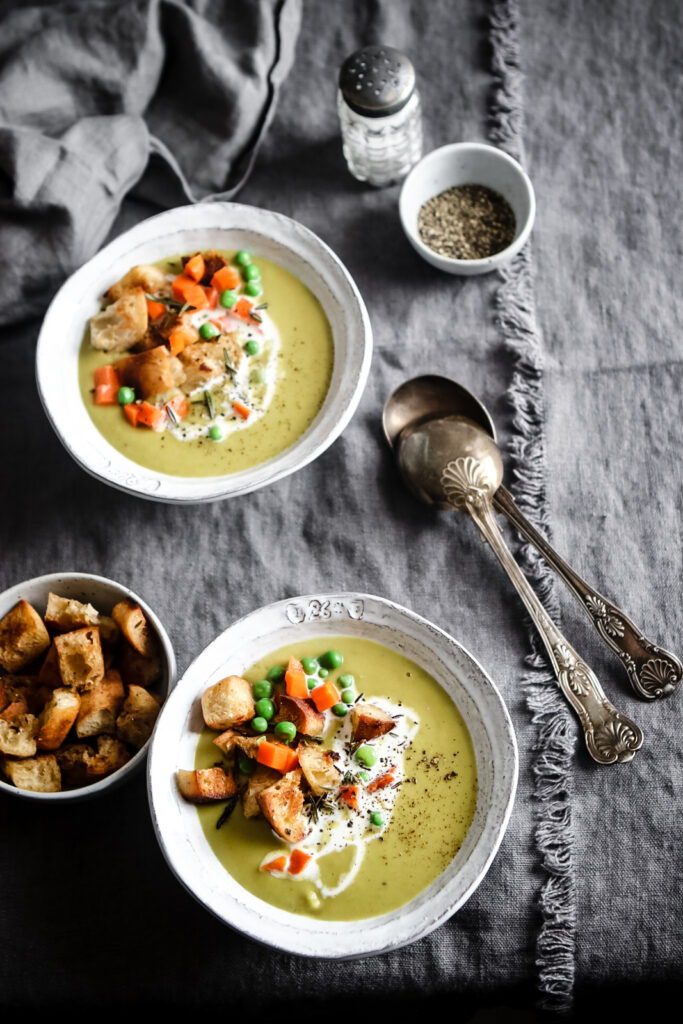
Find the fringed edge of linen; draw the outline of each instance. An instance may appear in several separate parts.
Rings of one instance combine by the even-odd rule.
[[[572,773],[576,732],[573,718],[558,689],[539,637],[529,622],[531,650],[525,661],[530,670],[523,679],[527,703],[538,732],[533,764],[536,811],[535,839],[546,878],[539,893],[542,922],[536,945],[536,962],[541,1005],[547,1010],[569,1011],[573,1003],[576,909],[574,875],[574,839],[571,807]],[[546,481],[545,422],[542,349],[535,314],[531,255],[528,244],[499,275],[502,280],[495,299],[496,314],[506,348],[514,355],[514,374],[507,394],[513,410],[514,434],[509,449],[513,471],[513,490],[521,508],[542,532],[549,533]],[[519,12],[517,0],[491,0],[490,33],[494,87],[491,100],[490,141],[524,163],[522,79],[519,50]],[[525,543],[519,551],[519,562],[550,615],[557,620],[560,611],[552,572],[537,551]]]

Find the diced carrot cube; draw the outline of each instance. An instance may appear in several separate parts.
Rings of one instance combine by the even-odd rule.
[[[182,326],[172,331],[169,337],[169,343],[171,354],[175,356],[182,352],[187,346],[198,340],[198,335],[190,328]]]
[[[238,399],[233,402],[233,408],[236,413],[244,420],[248,419],[251,412],[251,409]]]
[[[238,301],[232,308],[231,312],[232,312],[243,319],[250,319],[249,314],[254,305],[247,299],[243,297],[238,300]]]
[[[339,799],[354,810],[358,810],[358,797],[359,787],[355,785],[342,787],[339,791]]]
[[[284,855],[274,859],[261,867],[261,870],[266,871],[285,871],[287,863],[287,859]]]
[[[137,427],[138,423],[140,406],[132,403],[123,406],[123,411],[128,421],[133,427]]]
[[[117,403],[118,397],[118,385],[103,384],[96,387],[95,390],[94,404],[99,406],[102,405],[112,405]]]
[[[377,778],[367,786],[367,792],[373,792],[385,788],[393,783],[395,779],[396,766],[393,766],[388,772]]]
[[[180,274],[174,279],[172,287],[173,295],[177,302],[187,303],[197,309],[202,309],[208,307],[209,301],[203,288],[188,276],[184,274]]]
[[[139,406],[138,423],[157,431],[163,430],[165,426],[167,418],[165,411],[154,406],[150,402],[143,401]]]
[[[163,303],[152,300],[147,300],[147,311],[149,320],[153,322],[161,318],[166,313],[166,308]]]
[[[294,849],[291,854],[288,868],[288,872],[293,875],[297,875],[301,873],[312,858],[312,856],[299,849]]]
[[[226,265],[218,270],[213,276],[211,280],[211,285],[220,293],[226,290],[231,290],[239,286],[241,278],[238,272],[233,268]]]
[[[114,366],[110,364],[97,368],[94,372],[94,383],[96,387],[107,385],[118,388],[120,386],[118,374]]]
[[[171,406],[179,419],[183,419],[188,413],[190,408],[189,403],[185,397],[181,395],[176,395],[165,405]]]
[[[334,683],[328,680],[311,691],[310,696],[319,712],[327,710],[341,701],[340,693]]]
[[[218,304],[219,294],[214,287],[202,286],[205,293],[207,297],[209,308],[216,308]]]
[[[199,253],[186,262],[184,269],[184,273],[196,282],[200,282],[205,272],[205,262],[202,255]]]
[[[259,745],[256,757],[257,762],[281,772],[284,775],[295,768],[298,763],[298,755],[284,744],[265,740]]]
[[[307,698],[309,693],[306,681],[306,674],[300,661],[293,657],[290,657],[287,669],[285,673],[286,692],[289,696],[301,698]]]

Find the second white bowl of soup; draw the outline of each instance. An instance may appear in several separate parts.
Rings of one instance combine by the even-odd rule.
[[[161,714],[149,763],[149,797],[157,835],[167,861],[181,882],[218,918],[257,940],[298,955],[336,958],[370,955],[412,943],[442,923],[470,896],[488,870],[506,828],[516,787],[517,753],[511,722],[495,685],[465,650],[436,626],[385,599],[359,594],[333,594],[282,601],[253,613],[224,632],[193,663]]]
[[[348,423],[363,390],[371,357],[371,331],[363,301],[343,264],[317,236],[290,218],[259,209],[226,202],[173,209],[143,222],[109,244],[66,282],[49,307],[39,337],[36,366],[39,392],[48,417],[68,451],[84,469],[116,487],[149,499],[178,503],[208,501],[249,492],[301,468],[327,448]]]

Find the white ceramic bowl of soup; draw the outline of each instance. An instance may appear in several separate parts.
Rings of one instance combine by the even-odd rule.
[[[357,406],[368,376],[372,350],[372,333],[365,305],[352,278],[336,254],[309,229],[282,214],[234,203],[207,203],[173,209],[145,220],[111,242],[68,279],[56,295],[46,313],[39,335],[36,358],[37,388],[48,419],[67,451],[84,470],[106,483],[139,497],[170,503],[208,502],[254,491],[300,469],[324,452],[346,427]],[[174,255],[211,249],[246,250],[283,267],[306,285],[321,305],[331,327],[334,349],[334,364],[327,396],[310,427],[279,455],[250,468],[220,476],[191,477],[170,475],[137,464],[111,445],[94,425],[79,391],[79,353],[89,319],[100,309],[103,294],[134,265],[157,262]]]
[[[419,939],[447,920],[472,894],[488,871],[504,835],[514,800],[518,769],[517,748],[512,723],[498,690],[475,659],[450,636],[426,620],[386,599],[353,592],[296,597],[260,608],[229,627],[198,656],[170,696],[158,720],[148,762],[148,792],[153,823],[163,854],[176,877],[207,910],[229,925],[257,941],[302,956],[342,959],[371,955],[393,950]],[[367,638],[400,653],[428,672],[453,700],[469,731],[477,763],[478,789],[473,819],[460,850],[436,880],[409,902],[386,914],[349,921],[322,920],[283,910],[257,897],[237,882],[214,853],[201,826],[196,806],[182,800],[176,784],[177,769],[194,767],[198,740],[203,728],[200,698],[205,689],[228,674],[243,672],[256,661],[286,645],[316,638],[324,649],[325,637]]]
[[[0,594],[0,620],[21,600],[26,600],[43,617],[50,592],[59,596],[91,604],[101,614],[110,616],[113,606],[122,600],[128,600],[140,606],[158,642],[158,650],[161,663],[161,677],[153,689],[164,701],[176,682],[176,661],[173,646],[163,625],[154,611],[144,599],[124,585],[107,578],[86,573],[59,572],[41,576],[17,584]],[[53,793],[29,791],[17,788],[0,773],[0,792],[16,797],[46,803],[71,803],[104,795],[130,779],[141,770],[145,762],[150,744],[151,737],[122,768],[89,785]]]
[[[533,226],[536,208],[534,191],[530,179],[518,161],[497,147],[479,143],[464,142],[446,145],[429,153],[418,162],[405,179],[399,197],[399,213],[402,226],[408,240],[421,257],[440,270],[456,275],[471,276],[490,272],[510,261],[526,243]],[[457,259],[439,254],[421,240],[418,228],[418,216],[424,203],[448,189],[467,184],[484,186],[502,195],[511,207],[515,217],[515,234],[510,244],[498,252],[481,259]]]

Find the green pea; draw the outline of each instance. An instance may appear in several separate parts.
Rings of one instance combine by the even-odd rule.
[[[269,721],[274,717],[275,709],[273,702],[268,697],[263,697],[256,702],[255,707],[257,715]]]
[[[344,689],[341,694],[341,698],[345,705],[352,705],[355,700],[355,692],[350,689]]]
[[[252,264],[243,265],[242,275],[245,281],[258,281],[261,277],[261,273],[258,267]]]
[[[251,724],[253,730],[258,733],[265,733],[268,728],[268,723],[266,719],[261,716],[257,716],[252,719]]]
[[[261,368],[257,368],[252,371],[250,378],[250,382],[254,384],[264,384],[266,377],[264,372]]]
[[[289,743],[293,741],[296,735],[296,727],[293,722],[286,721],[278,723],[275,727],[274,732],[277,737],[285,743]]]
[[[371,747],[363,744],[356,752],[356,758],[360,763],[369,768],[374,766],[376,764],[378,757],[376,751]]]
[[[335,650],[329,650],[322,655],[318,660],[323,667],[329,670],[334,670],[339,668],[343,663],[343,657],[341,653]]]
[[[118,391],[117,398],[119,405],[125,405],[133,403],[135,400],[135,391],[129,387],[123,386]]]
[[[221,293],[220,300],[220,304],[225,308],[231,308],[238,302],[238,295],[233,291],[229,290],[225,290]]]
[[[383,815],[379,812],[372,812],[370,815],[370,821],[373,826],[378,828],[382,826],[384,822]]]
[[[338,703],[333,705],[331,709],[334,715],[341,718],[346,716],[348,712],[348,709],[345,703]]]
[[[318,681],[314,678],[309,678],[307,681],[307,686],[309,690],[311,690],[315,689],[318,685]]]
[[[223,430],[220,425],[212,425],[209,430],[209,434],[210,438],[214,441],[221,441],[224,435]]]
[[[258,700],[272,697],[273,689],[273,683],[268,679],[264,679],[253,684],[253,694],[255,699]]]
[[[260,350],[260,345],[258,341],[254,340],[248,340],[244,346],[244,350],[249,356],[253,356],[258,354]]]
[[[242,753],[238,753],[237,763],[239,772],[245,776],[249,776],[253,775],[256,769],[256,762]]]
[[[337,681],[339,686],[344,689],[355,686],[355,678],[352,674],[348,673],[344,673],[338,677]]]
[[[245,286],[244,290],[246,295],[252,297],[256,297],[260,296],[262,292],[262,288],[259,282],[255,281],[248,281]]]
[[[328,677],[329,673],[328,669],[321,667],[318,673],[321,679],[324,679]]]
[[[367,783],[369,779],[369,776],[367,772],[363,771],[359,771],[358,773],[358,777],[360,778],[363,783]]]
[[[235,261],[239,266],[245,267],[251,264],[251,255],[248,251],[241,250],[237,252],[235,257]]]
[[[207,321],[201,325],[199,329],[199,334],[203,339],[208,340],[215,337],[220,334],[220,332],[216,325],[209,321]]]
[[[305,672],[308,675],[313,675],[316,673],[318,666],[317,660],[310,658],[303,658],[301,662]]]
[[[272,666],[268,671],[266,675],[267,679],[275,683],[280,682],[284,678],[285,672],[285,668],[282,666]]]

